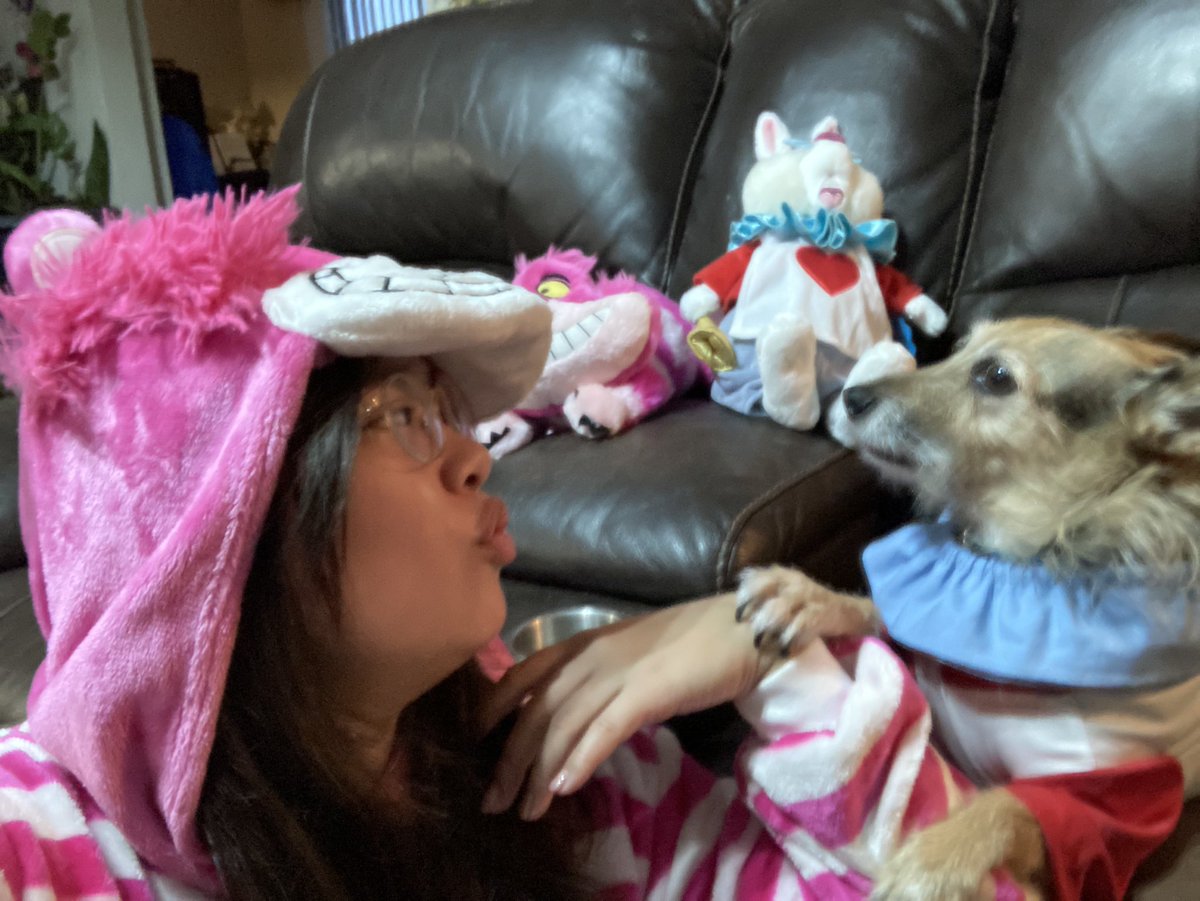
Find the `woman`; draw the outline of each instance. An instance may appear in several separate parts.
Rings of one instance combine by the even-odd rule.
[[[819,642],[789,661],[759,654],[729,595],[703,599],[578,637],[533,657],[492,684],[479,665],[505,618],[498,571],[515,556],[502,505],[482,492],[491,462],[466,427],[515,404],[537,378],[549,343],[549,314],[537,298],[489,277],[408,270],[384,259],[338,260],[286,243],[293,193],[248,202],[189,203],[79,239],[49,223],[30,243],[37,263],[0,307],[10,333],[4,373],[21,394],[22,527],[36,612],[49,646],[23,727],[0,735],[0,895],[282,898],[570,898],[863,896],[878,862],[911,829],[944,814],[965,788],[929,748],[926,706],[894,657],[870,641],[838,660]],[[757,730],[741,756],[739,781],[717,778],[686,757],[668,731],[642,726],[733,699]]]

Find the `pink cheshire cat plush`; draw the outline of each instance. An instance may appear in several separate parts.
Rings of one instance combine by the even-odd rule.
[[[551,247],[545,255],[528,261],[523,255],[516,257],[513,284],[538,293],[552,307],[554,335],[545,368],[537,384],[516,409],[478,425],[476,435],[496,459],[523,446],[536,437],[568,426],[586,439],[604,438],[624,431],[691,386],[698,377],[711,378],[708,369],[698,362],[686,343],[688,324],[673,301],[623,272],[612,277],[594,272],[598,260],[577,250],[561,250]]]

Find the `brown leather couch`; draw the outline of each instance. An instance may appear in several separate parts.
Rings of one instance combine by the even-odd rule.
[[[920,350],[932,360],[979,317],[1053,313],[1093,323],[1171,329],[1200,338],[1200,6],[1191,0],[531,0],[438,15],[344,49],[319,70],[293,105],[277,150],[274,183],[304,182],[301,233],[320,247],[353,255],[380,251],[407,262],[510,271],[515,253],[539,253],[551,244],[585,249],[679,297],[698,268],[721,253],[753,155],[752,128],[758,112],[771,108],[802,133],[825,114],[837,115],[856,153],[879,175],[903,237],[899,265],[951,311],[950,335]],[[818,432],[801,434],[737,415],[692,395],[618,438],[592,443],[570,434],[538,441],[497,464],[491,485],[507,500],[521,555],[506,574],[511,624],[538,611],[590,600],[637,610],[728,588],[742,566],[785,561],[843,587],[860,585],[859,550],[905,515],[905,500],[885,494],[855,457]],[[1135,898],[1200,898],[1200,807],[1192,803],[1173,839],[1143,868]],[[29,613],[0,599],[0,689],[26,683],[38,647],[25,632]],[[700,745],[722,726],[704,720],[692,738]],[[0,558],[10,537],[0,521]]]

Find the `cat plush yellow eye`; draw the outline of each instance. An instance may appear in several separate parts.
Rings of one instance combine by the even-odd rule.
[[[569,293],[570,287],[566,279],[560,276],[549,276],[541,281],[538,286],[537,291],[540,296],[549,299],[557,299],[563,297]]]

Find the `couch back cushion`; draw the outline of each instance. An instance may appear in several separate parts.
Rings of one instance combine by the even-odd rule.
[[[285,121],[273,178],[276,185],[304,180],[302,231],[319,246],[344,253],[384,252],[411,263],[468,261],[510,270],[514,252],[541,253],[553,242],[599,254],[605,262],[657,283],[663,274],[686,166],[717,82],[730,4],[698,0],[546,0],[432,16],[361,42],[332,57],[310,82]]]
[[[953,316],[958,331],[980,317],[1052,313],[1088,322],[1175,330],[1200,338],[1200,4],[1192,0],[1040,0],[1022,4],[1003,92],[990,139],[975,218]]]

